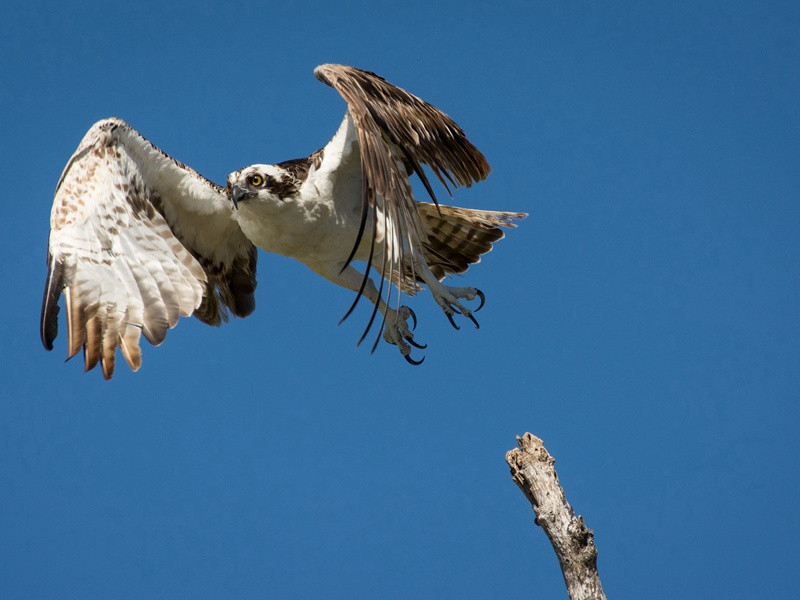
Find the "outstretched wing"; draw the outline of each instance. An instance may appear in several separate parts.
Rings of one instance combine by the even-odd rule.
[[[314,70],[316,78],[336,89],[348,104],[348,111],[356,130],[363,176],[361,222],[348,263],[352,260],[365,232],[369,214],[372,218],[371,231],[373,249],[380,230],[384,235],[381,281],[388,276],[408,289],[416,285],[411,258],[424,261],[425,228],[414,199],[409,179],[410,172],[417,174],[434,203],[439,206],[422,164],[426,164],[449,193],[448,183],[455,187],[468,186],[487,177],[491,169],[484,156],[469,142],[464,133],[447,115],[421,99],[393,85],[374,73],[343,65],[324,64]],[[366,284],[371,256],[364,279]],[[358,301],[358,294],[348,316]],[[407,265],[412,265],[409,277]]]
[[[101,363],[106,380],[113,375],[116,347],[120,347],[127,362],[134,372],[141,366],[140,334],[155,346],[164,340],[168,328],[174,327],[180,316],[194,315],[207,324],[217,325],[227,319],[227,310],[238,316],[246,316],[254,310],[256,249],[245,237],[232,215],[232,206],[224,189],[162,152],[124,122],[113,118],[98,122],[90,129],[68,163],[58,183],[53,204],[48,255],[48,273],[41,314],[41,338],[46,349],[51,350],[58,331],[58,300],[63,291],[67,316],[68,358],[84,348],[86,371]]]

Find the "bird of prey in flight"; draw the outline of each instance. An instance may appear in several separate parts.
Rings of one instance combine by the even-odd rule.
[[[83,347],[86,371],[100,363],[106,380],[113,375],[117,346],[133,371],[141,367],[140,335],[157,346],[181,317],[193,315],[205,323],[217,326],[231,314],[244,318],[255,309],[257,247],[296,259],[331,282],[357,292],[345,319],[363,295],[375,306],[359,343],[378,322],[373,351],[382,337],[414,365],[410,347],[425,348],[412,335],[417,320],[412,310],[400,302],[401,292],[411,296],[426,286],[456,330],[454,315],[460,314],[479,326],[474,314],[484,303],[484,294],[476,288],[443,285],[446,275],[464,272],[504,236],[501,227],[512,227],[525,213],[472,210],[438,203],[423,163],[450,194],[450,187],[467,186],[486,178],[491,170],[484,156],[468,141],[463,131],[443,112],[370,72],[343,65],[324,64],[314,70],[316,78],[334,88],[347,102],[347,112],[332,140],[309,156],[272,165],[256,164],[230,173],[226,186],[218,185],[160,150],[122,120],[110,117],[91,126],[58,180],[51,215],[47,275],[41,315],[41,339],[49,351],[58,332],[58,299],[64,294],[70,359]],[[416,202],[410,180],[413,174],[420,179],[432,202]],[[353,263],[364,263],[363,273]],[[477,297],[479,306],[468,307]]]

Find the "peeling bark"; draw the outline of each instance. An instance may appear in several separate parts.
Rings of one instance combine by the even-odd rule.
[[[541,439],[526,432],[522,437],[517,437],[518,449],[510,450],[506,455],[506,461],[510,467],[512,478],[530,502],[536,515],[535,523],[543,528],[557,555],[570,600],[606,600],[597,569],[597,550],[595,546],[593,532],[585,524],[581,516],[576,516],[566,497],[554,468],[555,459],[546,450]]]

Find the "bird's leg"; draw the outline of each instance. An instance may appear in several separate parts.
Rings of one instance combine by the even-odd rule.
[[[390,307],[379,294],[372,278],[368,278],[363,290],[363,295],[374,304],[385,317],[384,339],[389,343],[397,346],[405,360],[414,365],[421,364],[424,359],[417,361],[410,357],[411,346],[422,349],[427,347],[416,342],[412,330],[416,325],[416,316],[410,308],[404,305],[394,309]],[[342,270],[340,264],[314,270],[334,283],[357,292],[361,287],[364,275],[351,265]],[[408,319],[412,321],[414,327],[409,328]]]
[[[427,285],[437,303],[441,307],[454,329],[460,329],[453,319],[454,314],[459,313],[472,321],[476,328],[480,327],[473,313],[479,311],[485,303],[485,296],[479,289],[471,287],[461,287],[447,286],[441,283],[431,271],[424,260],[415,259],[415,269]],[[462,304],[459,299],[471,301],[477,297],[480,301],[478,307],[472,311]]]

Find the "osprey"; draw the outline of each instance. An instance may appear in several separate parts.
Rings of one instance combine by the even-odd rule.
[[[106,380],[113,375],[117,346],[133,372],[141,367],[140,335],[157,346],[181,317],[193,315],[205,323],[217,326],[231,314],[244,318],[255,309],[257,248],[294,258],[335,284],[357,292],[345,320],[362,296],[375,304],[361,343],[380,312],[380,332],[413,365],[423,361],[411,358],[411,347],[426,348],[413,339],[417,319],[409,307],[400,305],[400,292],[413,295],[425,284],[454,327],[459,328],[453,318],[457,312],[478,325],[473,313],[483,307],[484,295],[476,288],[443,285],[444,276],[463,272],[504,235],[500,227],[511,227],[526,214],[466,209],[439,204],[422,165],[426,164],[444,188],[467,186],[486,178],[491,170],[485,158],[447,115],[375,74],[348,66],[325,64],[314,69],[316,78],[337,90],[349,107],[332,141],[309,156],[272,165],[256,164],[231,173],[224,188],[158,149],[124,121],[111,117],[93,125],[69,160],[57,184],[51,215],[47,276],[41,315],[41,339],[49,351],[58,332],[58,300],[63,292],[67,317],[68,359],[83,348],[87,372],[100,363]],[[409,178],[413,173],[420,179],[433,203],[415,201]],[[354,260],[366,263],[363,274],[353,266]],[[474,311],[465,304],[478,297],[479,305]],[[369,274],[372,268],[377,273],[378,285]]]

